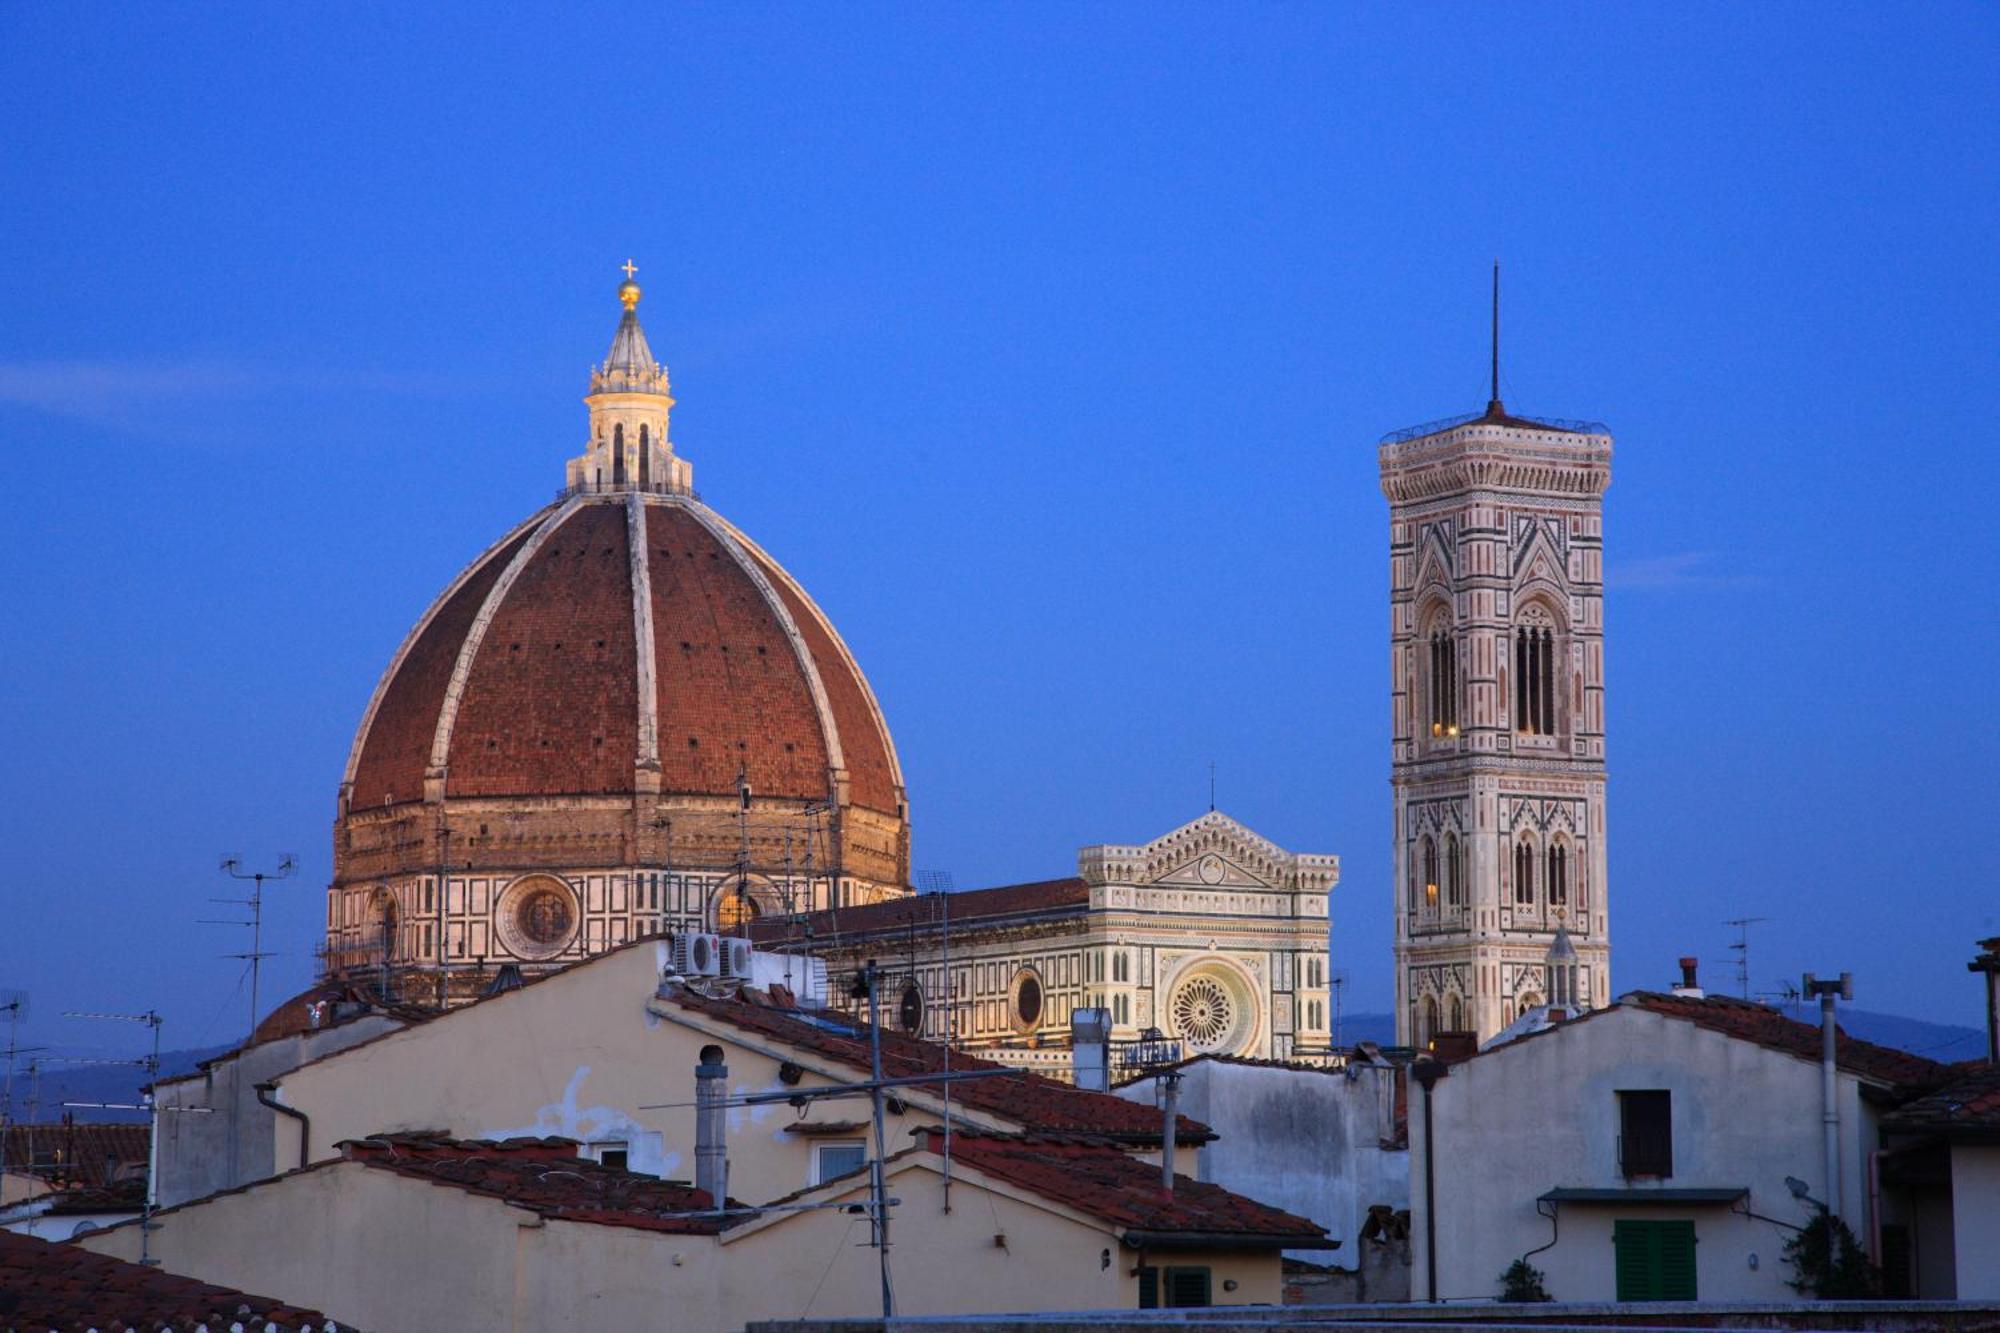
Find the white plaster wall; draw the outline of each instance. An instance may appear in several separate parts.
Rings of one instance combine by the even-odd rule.
[[[1957,1300],[2000,1299],[2000,1145],[1959,1145],[1951,1148],[1952,1194]]]
[[[1674,1177],[1656,1184],[1666,1188],[1749,1188],[1748,1209],[1788,1223],[1802,1224],[1809,1215],[1783,1185],[1787,1175],[1805,1180],[1823,1198],[1819,1065],[1626,1005],[1546,1034],[1518,1041],[1456,1066],[1436,1086],[1438,1294],[1446,1299],[1491,1298],[1507,1265],[1551,1240],[1551,1223],[1536,1212],[1536,1199],[1551,1188],[1651,1188],[1625,1179],[1617,1166],[1618,1090],[1667,1089],[1672,1093]],[[1529,1257],[1559,1300],[1612,1300],[1616,1293],[1610,1225],[1616,1218],[1696,1220],[1698,1296],[1703,1300],[1796,1300],[1778,1256],[1788,1232],[1777,1224],[1733,1215],[1725,1204],[1688,1208],[1563,1204],[1557,1245]],[[1845,1217],[1858,1235],[1866,1235],[1865,1150],[1876,1142],[1873,1111],[1860,1100],[1858,1080],[1844,1074],[1839,1077]],[[1413,1209],[1413,1294],[1428,1295],[1423,1091],[1413,1087],[1409,1112]]]
[[[1220,1137],[1201,1151],[1198,1178],[1315,1221],[1343,1244],[1339,1251],[1301,1250],[1287,1253],[1312,1262],[1350,1267],[1356,1262],[1357,1234],[1371,1204],[1409,1207],[1409,1153],[1379,1146],[1393,1132],[1393,1069],[1355,1065],[1352,1077],[1341,1071],[1305,1071],[1199,1061],[1186,1066],[1180,1092],[1179,1112],[1209,1125]],[[1143,1105],[1156,1105],[1155,1080],[1148,1079],[1119,1089],[1116,1095]]]

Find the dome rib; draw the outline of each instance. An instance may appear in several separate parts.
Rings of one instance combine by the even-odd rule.
[[[655,627],[652,612],[651,564],[643,498],[638,492],[628,492],[626,500],[627,537],[637,665],[637,702],[635,771],[652,775],[650,782],[657,788],[661,768],[658,702],[655,677],[656,667]]]
[[[813,699],[829,767],[828,798],[838,799],[836,778],[847,773],[843,742],[825,684],[805,637],[786,604],[758,564],[745,550],[745,544],[730,524],[698,501],[675,501],[701,525],[733,559],[760,592],[771,614],[782,628]]]
[[[501,573],[517,553],[507,549],[519,543],[551,514],[553,505],[536,513],[517,525],[474,558],[432,602],[404,638],[372,692],[358,726],[341,783],[348,801],[368,806],[376,804],[371,793],[356,789],[385,703],[419,643],[450,614],[459,595],[484,576]],[[406,799],[422,799],[422,773],[417,774]],[[491,591],[491,586],[478,590],[478,605],[483,607]],[[411,690],[418,698],[413,702],[422,703],[427,691]]]
[[[444,778],[448,772],[450,746],[468,680],[488,629],[518,579],[552,533],[583,507],[583,496],[573,496],[549,514],[513,558],[482,605],[458,653],[440,711],[430,753],[427,777]]]

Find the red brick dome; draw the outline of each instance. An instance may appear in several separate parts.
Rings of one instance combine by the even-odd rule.
[[[855,805],[900,821],[904,817],[901,773],[883,716],[863,675],[824,614],[778,564],[721,517],[688,494],[577,494],[536,514],[473,562],[420,619],[375,690],[352,747],[343,793],[346,815],[422,801],[624,795],[642,791],[738,799],[740,775],[756,797]]]

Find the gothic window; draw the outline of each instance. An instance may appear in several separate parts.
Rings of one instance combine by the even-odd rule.
[[[1426,1042],[1438,1032],[1438,1007],[1434,998],[1426,997],[1422,1003],[1422,1020],[1418,1038],[1420,1044]]]
[[[1429,728],[1432,738],[1457,737],[1459,728],[1457,705],[1458,692],[1455,642],[1448,628],[1440,625],[1432,631],[1429,640]]]
[[[1455,834],[1448,834],[1445,841],[1445,904],[1454,910],[1463,906],[1462,853],[1461,846]]]
[[[1438,904],[1439,890],[1439,872],[1437,847],[1428,835],[1422,840],[1423,890],[1423,909],[1434,912]]]
[[[1534,852],[1531,843],[1525,838],[1516,842],[1513,857],[1514,902],[1517,908],[1532,909],[1535,903]]]
[[[1464,1030],[1462,1005],[1460,999],[1455,995],[1449,998],[1447,1012],[1449,1027],[1444,1030],[1456,1032]]]
[[[622,423],[614,426],[613,439],[613,484],[621,487],[626,481],[626,461],[624,447],[624,432]]]
[[[1556,646],[1554,634],[1544,613],[1533,607],[1522,624],[1516,628],[1514,649],[1515,703],[1515,726],[1522,734],[1553,735],[1556,731],[1555,689],[1554,685]]]
[[[1558,841],[1549,851],[1546,866],[1548,904],[1552,907],[1566,906],[1568,899],[1568,859],[1566,846]]]

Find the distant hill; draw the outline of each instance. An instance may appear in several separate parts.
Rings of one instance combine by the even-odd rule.
[[[1982,1058],[1987,1050],[1985,1031],[1972,1027],[1934,1022],[1841,1005],[1837,1015],[1840,1026],[1851,1037],[1917,1054],[1945,1063]],[[1340,1040],[1348,1045],[1365,1039],[1386,1045],[1394,1040],[1394,1017],[1388,1013],[1354,1013],[1343,1015]],[[1775,1007],[1799,1021],[1818,1024],[1818,1008],[1795,1003]]]
[[[12,1099],[17,1120],[58,1121],[68,1112],[80,1122],[124,1122],[145,1121],[144,1112],[65,1107],[65,1102],[137,1103],[147,1074],[140,1066],[45,1064],[37,1081],[28,1076],[25,1058],[16,1067]],[[200,1062],[233,1048],[229,1045],[162,1052],[160,1078],[192,1072]]]

